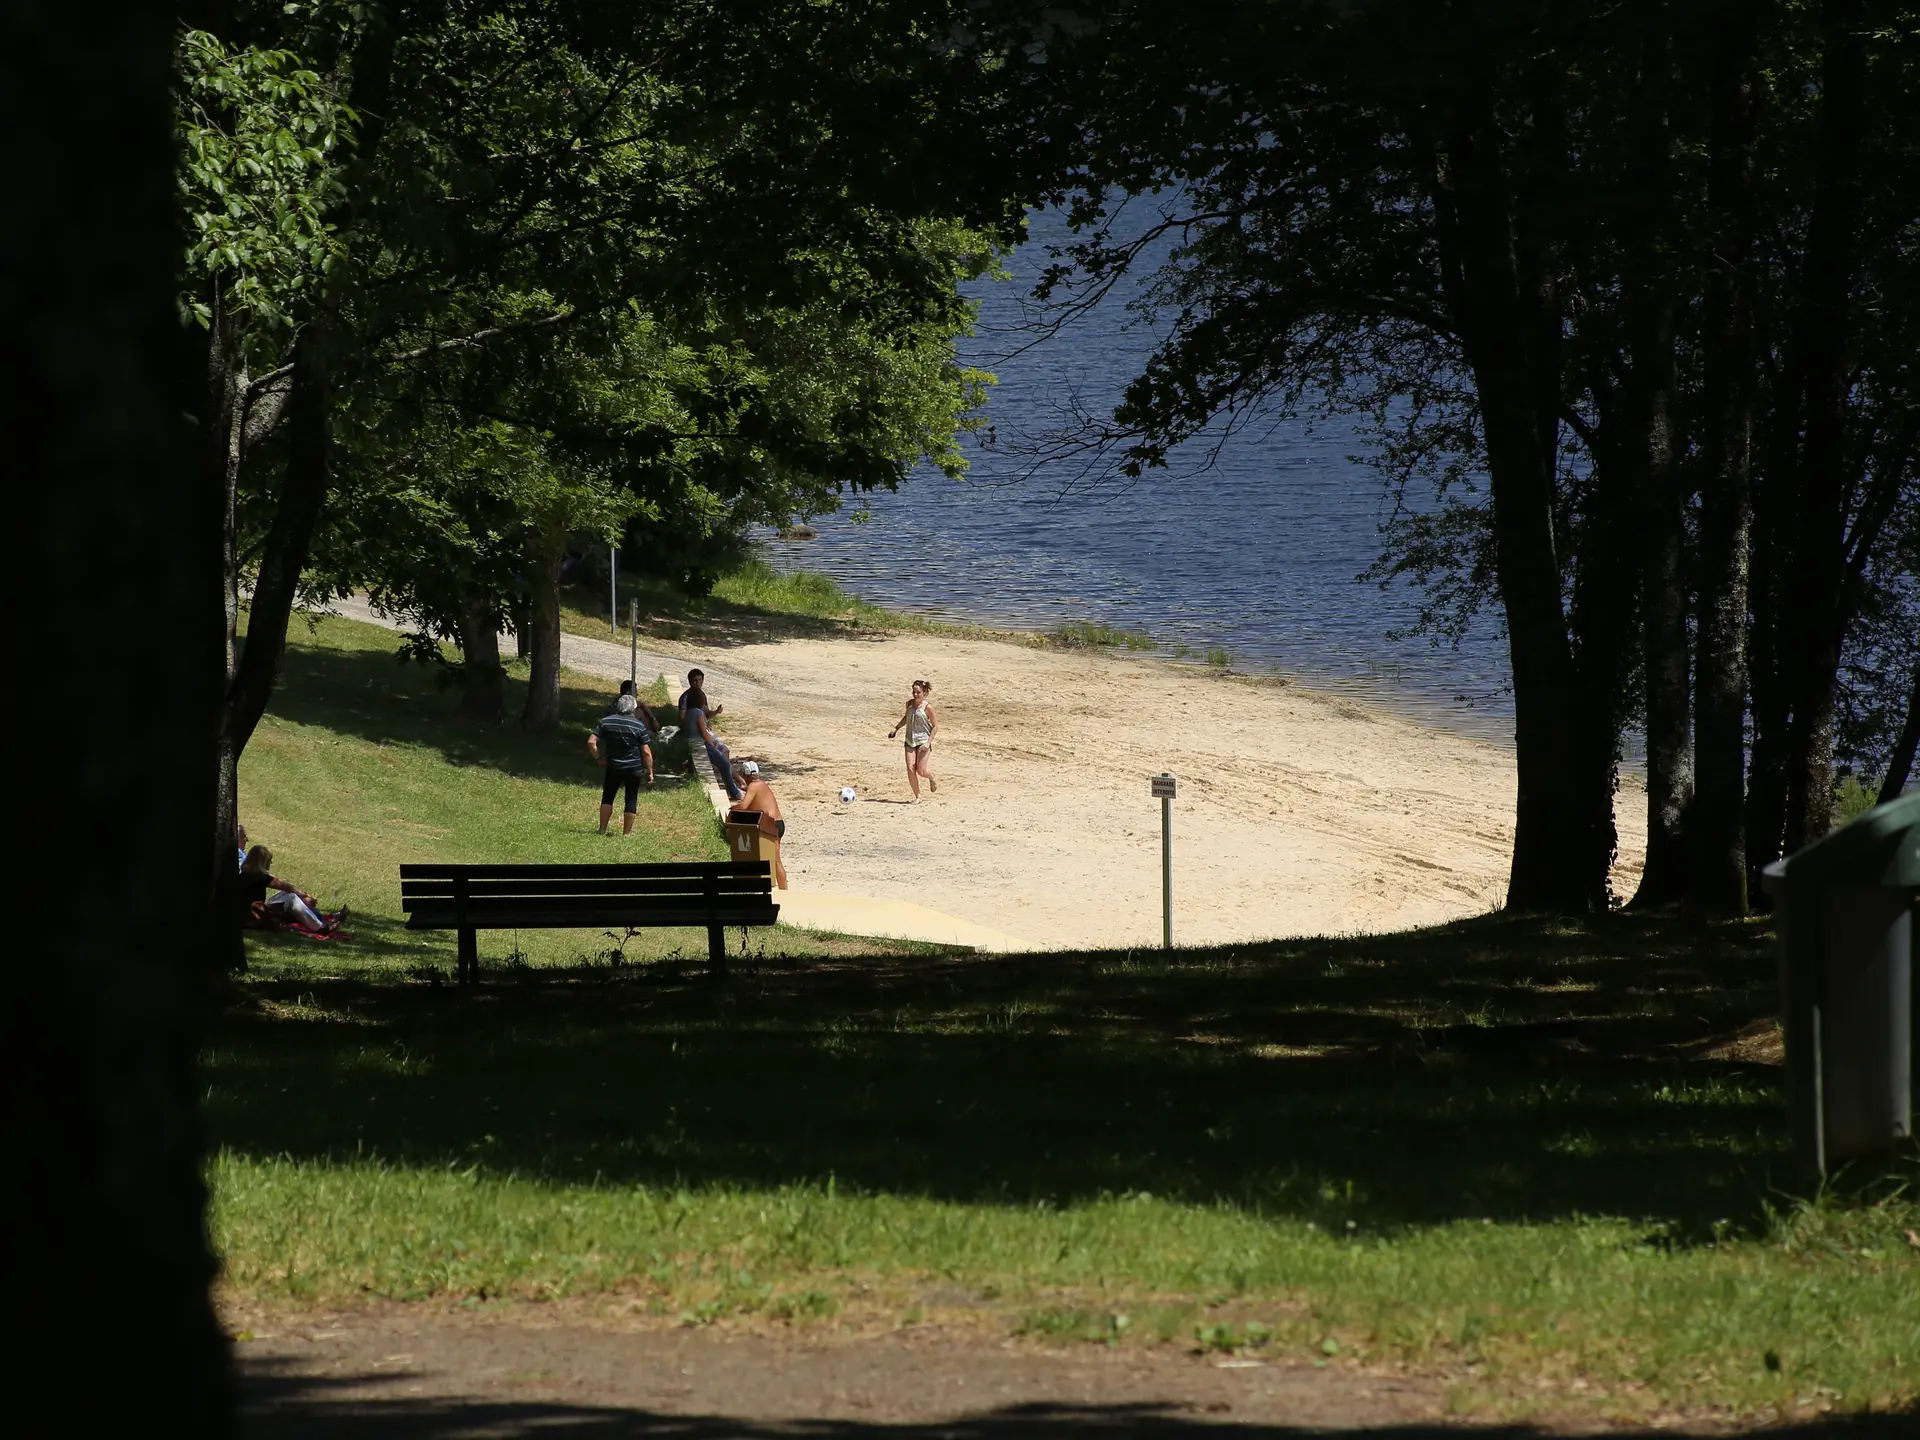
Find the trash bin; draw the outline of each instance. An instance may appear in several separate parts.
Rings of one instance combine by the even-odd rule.
[[[1920,893],[1920,796],[1919,792],[1887,802],[1763,871],[1763,884],[1776,897],[1776,925],[1781,947],[1783,1010],[1792,1145],[1802,1173],[1819,1176],[1849,1158],[1887,1151],[1913,1135],[1915,1005],[1914,963],[1916,893]]]
[[[744,811],[732,811],[722,825],[731,859],[736,862],[764,861],[771,864],[774,858],[775,840],[759,829],[760,812]]]

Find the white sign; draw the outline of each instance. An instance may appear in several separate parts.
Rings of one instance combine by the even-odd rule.
[[[1176,797],[1176,782],[1173,776],[1166,774],[1151,778],[1151,794],[1153,798],[1171,799]]]

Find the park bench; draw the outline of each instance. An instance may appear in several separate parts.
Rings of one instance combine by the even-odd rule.
[[[409,930],[454,930],[458,932],[458,980],[466,986],[478,980],[477,931],[484,929],[520,929],[704,927],[708,932],[709,964],[714,974],[725,973],[724,930],[731,926],[768,926],[776,922],[779,907],[772,903],[770,867],[765,861],[667,864],[407,864],[400,867],[403,909]]]

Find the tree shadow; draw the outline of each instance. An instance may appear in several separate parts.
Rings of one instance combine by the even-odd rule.
[[[664,586],[638,585],[623,575],[621,605],[630,597],[640,599],[642,610],[638,628],[641,641],[670,642],[719,649],[790,639],[885,639],[890,632],[869,628],[849,619],[768,610],[756,606],[736,604],[717,597],[691,599]],[[571,585],[562,589],[562,604],[572,612],[572,632],[601,638],[598,617],[605,616],[603,593]],[[628,633],[624,623],[607,638],[623,639]]]
[[[556,735],[533,735],[511,721],[496,725],[464,720],[454,714],[455,694],[444,682],[445,674],[396,659],[392,651],[290,645],[284,674],[269,709],[277,717],[382,744],[415,746],[437,751],[450,765],[484,767],[520,777],[579,785],[593,767],[584,750],[584,736],[609,711],[615,688],[561,684],[561,721]],[[525,681],[507,678],[507,714],[517,715],[524,701]],[[677,713],[670,705],[659,715],[664,724],[677,724]]]
[[[358,1387],[392,1379],[391,1375],[296,1377],[254,1364],[242,1366],[240,1398],[241,1431],[296,1440],[347,1434],[413,1440],[479,1435],[507,1437],[561,1434],[595,1437],[671,1435],[687,1440],[1006,1440],[1078,1440],[1082,1437],[1145,1434],[1172,1440],[1207,1440],[1229,1432],[1238,1440],[1316,1440],[1337,1435],[1362,1440],[1459,1440],[1463,1426],[1435,1423],[1327,1428],[1208,1420],[1182,1406],[1025,1403],[924,1423],[885,1423],[832,1419],[750,1420],[721,1415],[679,1415],[637,1407],[543,1400],[370,1397]],[[1831,1416],[1770,1427],[1766,1434],[1785,1440],[1902,1440],[1915,1434],[1916,1411],[1892,1414]],[[1544,1440],[1567,1433],[1561,1425],[1475,1425],[1470,1432],[1481,1440]]]
[[[574,1183],[778,1185],[803,1181],[965,1202],[1058,1204],[1132,1192],[1380,1229],[1476,1218],[1537,1221],[1597,1213],[1647,1219],[1668,1240],[1709,1233],[1716,1222],[1758,1223],[1773,1179],[1787,1177],[1778,1067],[1713,1057],[1714,1044],[1771,1012],[1771,963],[1764,934],[1751,925],[1695,929],[1672,917],[1622,916],[1577,925],[1502,917],[1391,937],[1287,942],[1181,953],[1173,964],[1155,952],[760,964],[725,984],[641,968],[589,982],[495,986],[463,999],[342,986],[330,999],[362,1023],[290,1028],[229,1016],[213,1059],[209,1119],[217,1142],[260,1155],[376,1154],[397,1164],[459,1164]],[[418,1062],[401,1070],[368,1063],[369,1049],[399,1041]],[[269,1069],[281,1078],[271,1090],[246,1079]],[[283,1086],[302,1101],[267,1100]]]

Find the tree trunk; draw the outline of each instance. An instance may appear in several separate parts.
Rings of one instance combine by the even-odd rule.
[[[1584,835],[1574,708],[1574,675],[1553,525],[1558,430],[1545,430],[1535,405],[1540,366],[1559,377],[1559,354],[1539,353],[1532,309],[1541,301],[1534,283],[1519,273],[1495,130],[1490,127],[1453,145],[1459,169],[1459,299],[1456,303],[1480,402],[1494,509],[1494,548],[1513,674],[1513,746],[1519,777],[1506,905],[1515,910],[1587,910],[1594,894],[1591,847],[1569,844],[1569,837]]]
[[[223,686],[231,686],[237,662],[237,626],[239,607],[236,519],[237,488],[246,442],[248,381],[233,319],[226,309],[224,285],[217,279],[211,287],[204,408],[200,417],[199,471],[197,492],[210,507],[202,520],[204,539],[214,547],[216,570],[209,575],[218,582],[223,623],[219,641],[223,666]],[[218,758],[217,781],[213,794],[213,842],[210,856],[208,928],[203,945],[208,978],[245,970],[245,944],[234,919],[239,905],[236,868],[237,818],[236,757],[227,743],[224,727],[217,739]]]
[[[1759,871],[1785,853],[1789,715],[1780,649],[1777,590],[1778,548],[1766,534],[1765,480],[1755,494],[1755,527],[1761,534],[1749,583],[1754,618],[1749,645],[1749,678],[1751,690],[1752,743],[1745,812],[1746,854],[1750,903],[1760,896],[1753,886]]]
[[[1522,257],[1541,254],[1541,236],[1521,244],[1497,126],[1481,95],[1466,120],[1444,140],[1449,164],[1434,167],[1430,183],[1445,298],[1459,328],[1475,383],[1487,451],[1499,592],[1507,620],[1514,691],[1518,792],[1507,906],[1519,910],[1584,911],[1592,897],[1590,847],[1568,839],[1585,833],[1577,759],[1575,674],[1563,605],[1554,524],[1560,378],[1558,304],[1544,265],[1523,266]],[[1552,410],[1542,416],[1541,394],[1552,396]]]
[[[521,725],[537,733],[556,733],[560,718],[559,676],[560,664],[560,585],[566,538],[564,530],[542,528],[534,536],[529,578],[532,584],[530,623],[527,628],[530,657],[530,675]]]
[[[8,1355],[23,1433],[229,1435],[229,1349],[213,1311],[189,987],[206,927],[220,665],[215,508],[181,417],[200,409],[202,372],[177,319],[179,223],[171,75],[175,20],[162,8],[109,0],[93,7],[11,6],[0,12],[0,162],[11,183],[0,238],[0,421],[8,438],[14,666],[37,706],[38,757],[14,768],[12,801],[24,825],[10,886],[17,895],[7,1016],[7,1274],[22,1323]],[[152,662],[130,683],[103,659],[95,637],[123,635],[132,624]]]
[[[469,594],[463,602],[461,617],[462,676],[463,693],[456,713],[465,718],[491,724],[501,723],[505,717],[504,670],[501,664],[497,620],[494,605],[488,597]]]
[[[278,503],[263,546],[250,608],[247,635],[228,691],[225,717],[226,741],[237,759],[266,710],[283,661],[288,627],[330,479],[330,384],[320,339],[311,329],[296,348],[290,400],[288,460]]]
[[[1580,558],[1572,588],[1570,613],[1578,691],[1576,740],[1581,812],[1586,822],[1577,837],[1586,852],[1582,867],[1590,886],[1589,905],[1599,911],[1613,905],[1609,874],[1618,849],[1615,799],[1639,608],[1638,540],[1644,457],[1616,443],[1616,427],[1628,423],[1615,409],[1613,416],[1603,409],[1595,438],[1594,485],[1578,541]]]
[[[1677,477],[1672,430],[1673,376],[1672,308],[1669,302],[1648,362],[1655,372],[1648,380],[1646,442],[1649,452],[1644,515],[1643,645],[1646,703],[1648,834],[1645,869],[1634,902],[1639,905],[1667,903],[1682,898],[1687,891],[1689,857],[1686,828],[1693,797],[1694,780],[1684,557],[1684,503]]]
[[[1648,806],[1646,862],[1634,904],[1661,904],[1681,897],[1686,881],[1685,823],[1692,798],[1691,709],[1684,559],[1684,501],[1677,472],[1675,319],[1678,300],[1674,265],[1676,185],[1672,164],[1671,116],[1674,65],[1671,8],[1654,0],[1626,12],[1641,28],[1637,73],[1625,120],[1629,168],[1622,245],[1623,304],[1628,372],[1624,387],[1638,484],[1632,502],[1639,524],[1640,609]]]
[[[1805,425],[1796,472],[1798,502],[1789,576],[1791,624],[1784,653],[1789,703],[1785,845],[1790,853],[1828,833],[1832,818],[1832,758],[1835,688],[1842,631],[1838,613],[1845,579],[1847,498],[1852,489],[1847,453],[1850,316],[1867,83],[1863,5],[1857,0],[1828,0],[1822,12],[1823,50],[1819,179],[1809,222],[1796,365]]]
[[[1757,0],[1729,0],[1711,34],[1708,184],[1712,237],[1704,268],[1703,425],[1702,437],[1695,725],[1696,794],[1689,827],[1692,852],[1689,893],[1695,904],[1711,913],[1741,915],[1749,908],[1745,811],[1749,590],[1754,351],[1750,315],[1753,258],[1751,204],[1753,55]]]
[[[1904,724],[1890,756],[1889,767],[1879,789],[1878,799],[1882,804],[1901,795],[1913,773],[1916,751],[1920,749],[1920,664],[1916,664],[1909,696]]]

